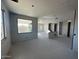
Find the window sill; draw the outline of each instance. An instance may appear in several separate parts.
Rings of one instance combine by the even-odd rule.
[[[4,40],[8,39],[6,38],[8,37],[3,37],[5,38],[1,39],[1,41]]]

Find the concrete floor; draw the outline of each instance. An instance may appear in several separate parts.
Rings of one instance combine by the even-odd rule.
[[[63,38],[58,38],[52,39],[48,40],[50,39],[43,39],[45,40],[41,39],[43,40],[39,39],[35,39],[26,41],[22,41],[14,44],[12,47],[10,54],[11,55],[11,59],[76,59],[74,55],[73,54],[73,53],[67,45],[66,43],[66,39],[62,37]]]

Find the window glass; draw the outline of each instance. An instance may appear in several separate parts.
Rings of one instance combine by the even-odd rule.
[[[32,32],[32,20],[30,20],[18,19],[18,33],[21,33]]]
[[[5,26],[4,22],[5,23],[4,21],[5,17],[4,19],[5,13],[5,11],[3,10],[1,10],[1,40],[5,38]]]

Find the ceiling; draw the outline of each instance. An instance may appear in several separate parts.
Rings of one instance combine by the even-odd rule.
[[[49,16],[54,17],[52,16],[57,16],[61,15],[62,16],[76,9],[77,9],[77,0],[19,0],[19,2],[17,3],[10,0],[3,0],[5,4],[6,4],[8,9],[13,12],[20,14],[26,15],[34,17],[38,17]],[[34,5],[34,7],[31,6]]]

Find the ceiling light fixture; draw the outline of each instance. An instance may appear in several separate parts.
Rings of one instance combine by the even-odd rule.
[[[34,5],[31,6],[34,7]]]
[[[56,19],[58,19],[57,16]]]

